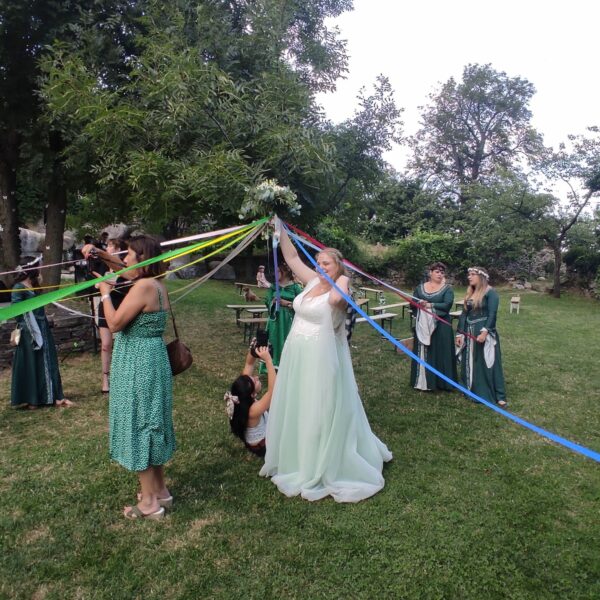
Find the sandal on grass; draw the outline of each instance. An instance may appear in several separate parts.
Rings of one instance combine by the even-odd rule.
[[[124,513],[125,518],[132,520],[138,519],[161,520],[165,515],[165,511],[164,507],[161,507],[156,511],[152,513],[144,513],[136,506],[132,506],[128,511]]]
[[[162,507],[170,509],[173,505],[173,497],[171,494],[170,496],[162,498],[157,498],[159,505]],[[138,492],[137,496],[137,500],[140,501],[142,500],[142,496],[141,492]]]
[[[507,406],[507,402],[503,400],[501,400],[497,402],[497,405],[502,408],[505,408]]]

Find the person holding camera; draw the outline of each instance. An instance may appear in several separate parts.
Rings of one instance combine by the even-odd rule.
[[[226,409],[232,433],[241,439],[249,451],[263,458],[266,450],[265,440],[268,412],[276,379],[276,373],[268,347],[264,346],[258,347],[253,345],[247,353],[243,372],[233,383],[229,392],[225,394]],[[259,377],[253,374],[257,357],[263,361],[267,369],[267,392],[259,399],[262,387]]]
[[[104,313],[104,305],[100,303],[97,314],[99,319],[97,324],[101,343],[101,356],[102,374],[101,393],[109,394],[109,380],[113,341],[113,335],[108,326]],[[119,270],[125,266],[118,255],[127,250],[126,242],[117,238],[108,239],[106,250],[91,248],[90,255],[94,261],[101,260],[109,271]],[[133,283],[125,277],[120,276],[113,282],[114,286],[110,294],[113,307],[117,310]],[[98,277],[102,274],[97,271],[92,271],[93,277]]]

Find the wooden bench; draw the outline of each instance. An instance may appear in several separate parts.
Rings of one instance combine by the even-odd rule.
[[[381,324],[384,330],[387,329],[390,334],[392,333],[392,327],[393,319],[398,315],[395,313],[389,313],[385,312],[374,315],[369,318],[374,321],[381,321]],[[367,322],[367,319],[363,317],[356,318],[356,323]]]
[[[405,312],[407,309],[410,310],[410,302],[400,302],[386,305],[382,305],[372,308],[373,312],[377,314],[381,312],[386,312],[390,309],[395,308],[402,308],[402,318],[405,319]]]
[[[366,287],[359,287],[359,290],[363,293],[365,298],[369,296],[367,295],[370,293],[374,294],[374,298],[381,304],[385,303],[385,298],[384,293],[382,290]]]
[[[238,323],[243,324],[244,328],[243,336],[244,342],[249,343],[256,332],[259,326],[268,322],[269,318],[255,317],[250,318],[240,318]]]
[[[464,301],[462,300],[460,300],[455,302],[455,309],[462,309],[464,306]]]
[[[225,307],[229,309],[235,310],[236,314],[236,323],[239,327],[239,321],[242,311],[246,310],[257,309],[262,309],[266,310],[266,307],[263,305],[233,304],[229,304]]]
[[[252,288],[252,287],[260,289],[264,289],[266,288],[262,288],[257,284],[235,282],[234,285],[238,288],[239,294],[239,295],[243,295],[243,291],[242,293],[243,288],[247,287],[248,288]]]
[[[510,313],[513,313],[513,310],[517,310],[516,311],[518,315],[520,311],[520,296],[513,296],[510,301]]]
[[[368,313],[369,307],[369,299],[367,298],[357,298],[359,299],[355,299],[355,303],[363,310]]]
[[[452,323],[454,319],[458,319],[462,313],[464,311],[460,310],[455,310],[457,311],[452,311],[448,313],[450,317],[450,322]]]

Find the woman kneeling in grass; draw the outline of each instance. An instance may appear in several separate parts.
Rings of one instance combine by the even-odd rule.
[[[231,387],[231,391],[225,394],[226,408],[230,423],[231,431],[244,442],[247,449],[263,458],[266,448],[265,441],[267,417],[276,378],[276,374],[271,356],[267,347],[259,347],[254,350],[256,354],[265,364],[267,369],[268,387],[267,391],[259,401],[258,397],[262,388],[259,377],[254,375],[254,370],[256,359],[249,350],[248,352],[242,374],[234,381]]]

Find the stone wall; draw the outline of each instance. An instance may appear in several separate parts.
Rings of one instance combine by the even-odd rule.
[[[94,334],[91,319],[84,317],[73,315],[55,306],[46,309],[59,356],[63,356],[71,354],[94,350]],[[0,369],[6,369],[11,367],[14,348],[10,346],[10,335],[16,324],[15,320],[11,320],[0,323]]]

